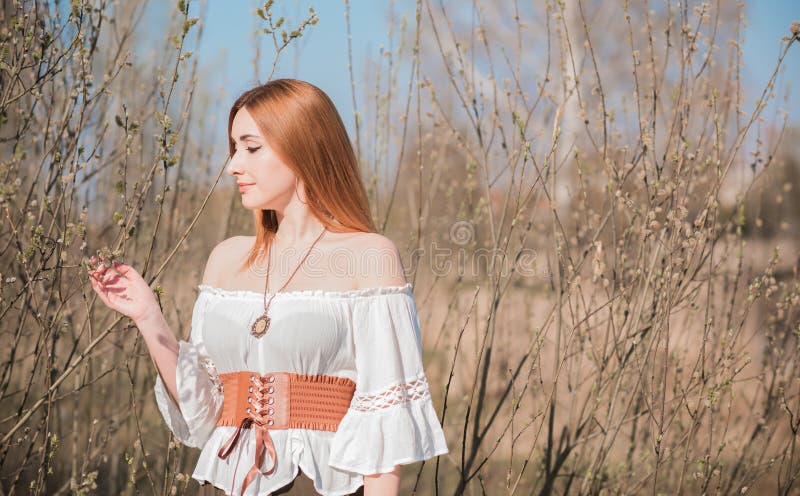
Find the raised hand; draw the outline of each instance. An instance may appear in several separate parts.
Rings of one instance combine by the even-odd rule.
[[[110,308],[132,319],[137,324],[151,317],[157,316],[161,311],[153,291],[148,284],[134,268],[126,264],[114,262],[110,268],[102,264],[95,269],[89,271],[89,279],[93,288],[103,303]],[[93,257],[90,262],[96,263],[97,259]]]

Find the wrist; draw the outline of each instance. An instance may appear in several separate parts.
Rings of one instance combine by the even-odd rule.
[[[146,333],[156,329],[162,327],[165,322],[163,314],[160,310],[155,310],[144,315],[134,320],[135,325],[139,328],[140,332]]]

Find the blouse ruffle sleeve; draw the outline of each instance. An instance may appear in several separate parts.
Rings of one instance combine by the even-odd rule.
[[[426,375],[423,368],[420,326],[415,301],[409,286],[405,291],[358,299],[352,308],[354,350],[356,369],[356,389],[350,406],[332,439],[328,464],[334,468],[366,475],[391,472],[395,465],[412,463],[448,453],[445,437],[432,402]]]
[[[193,308],[189,341],[178,340],[179,348],[177,361],[176,378],[179,409],[168,392],[159,372],[157,376],[154,388],[157,406],[168,427],[180,442],[189,447],[202,448],[210,437],[222,412],[223,396],[221,382],[215,367],[208,354],[202,339],[201,329],[208,299],[207,295],[200,293]]]

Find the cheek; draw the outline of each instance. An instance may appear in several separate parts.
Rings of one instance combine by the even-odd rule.
[[[260,189],[274,193],[289,190],[293,190],[295,186],[295,177],[292,171],[282,163],[269,160],[262,161],[256,167],[250,168],[251,175],[258,185]]]

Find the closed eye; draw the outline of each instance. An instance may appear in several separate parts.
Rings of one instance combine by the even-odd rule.
[[[261,149],[260,145],[259,147],[246,147],[245,149],[250,153],[254,153],[259,150]],[[234,152],[234,153],[239,150],[237,148]]]

